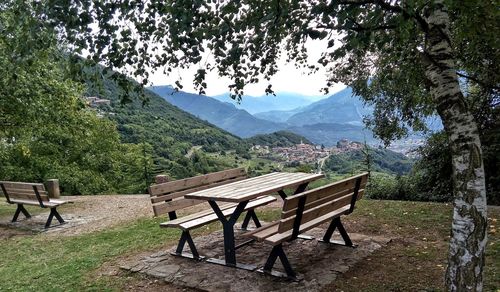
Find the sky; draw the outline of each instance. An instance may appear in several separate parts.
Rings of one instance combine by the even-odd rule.
[[[309,75],[302,69],[296,69],[293,64],[287,64],[283,57],[279,62],[279,71],[269,82],[264,80],[256,84],[252,84],[245,87],[245,95],[260,96],[265,95],[265,88],[270,84],[275,92],[283,92],[296,93],[316,99],[320,97],[326,97],[319,90],[326,85],[326,71],[323,67],[315,74]],[[184,92],[197,93],[194,89],[192,82],[195,73],[198,68],[196,65],[184,70],[173,70],[173,73],[169,75],[163,74],[162,69],[156,72],[149,78],[153,85],[174,85],[176,80],[181,80]],[[208,87],[205,92],[209,96],[213,96],[223,94],[228,92],[228,85],[232,82],[227,78],[221,78],[214,72],[209,72],[206,77]],[[309,55],[309,62],[314,63],[320,58],[321,53],[326,47],[326,42],[322,41],[309,41],[306,45]],[[335,84],[331,89],[328,96],[345,88],[344,84]]]

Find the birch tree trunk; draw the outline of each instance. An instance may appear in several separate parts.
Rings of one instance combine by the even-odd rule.
[[[481,147],[477,125],[460,88],[450,42],[449,17],[447,11],[441,0],[437,0],[426,16],[428,27],[426,34],[426,47],[424,51],[424,58],[426,62],[426,76],[431,84],[431,93],[437,105],[438,112],[441,117],[452,148],[454,207],[445,284],[449,291],[482,291],[483,285],[483,270],[485,254],[487,217],[486,189]]]

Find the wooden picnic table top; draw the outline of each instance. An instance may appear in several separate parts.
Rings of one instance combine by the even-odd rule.
[[[296,186],[316,180],[324,177],[324,174],[293,173],[279,172],[272,173],[235,182],[195,192],[183,195],[186,199],[209,200],[237,203],[250,200],[255,198],[273,193],[291,187]]]

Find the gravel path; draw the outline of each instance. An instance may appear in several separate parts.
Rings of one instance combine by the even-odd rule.
[[[30,219],[26,220],[20,216],[21,220],[15,223],[10,223],[10,217],[6,217],[0,218],[0,233],[5,233],[13,229],[22,230],[26,232],[43,232],[48,235],[74,235],[102,230],[127,222],[136,220],[141,217],[153,216],[149,195],[96,195],[92,196],[73,196],[61,197],[61,199],[72,202],[59,208],[58,211],[67,223],[60,226],[55,218],[53,221],[53,226],[45,231],[43,227],[48,215],[48,210],[44,210]],[[15,207],[12,208],[14,213]]]

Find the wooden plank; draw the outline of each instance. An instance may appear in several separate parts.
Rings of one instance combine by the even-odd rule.
[[[12,200],[31,200],[36,202],[37,203],[39,202],[35,194],[29,194],[15,193],[13,194],[9,192],[9,199]],[[42,202],[49,202],[49,197],[46,195],[40,195]]]
[[[14,199],[10,201],[15,204],[32,205],[39,206],[39,201],[27,200]],[[56,207],[64,204],[68,202],[64,201],[60,202],[54,202],[48,201],[50,202],[43,202],[44,206],[47,207]]]
[[[33,190],[33,186],[37,186],[38,190],[45,190],[45,188],[43,184],[39,183],[32,183],[20,182],[4,181],[0,181],[0,183],[4,185],[6,188],[8,192],[9,190],[9,188],[18,189]],[[1,188],[0,190],[1,192]]]
[[[367,182],[368,177],[368,173],[364,173],[352,177],[320,187],[312,190],[307,191],[288,197],[284,205],[283,210],[286,211],[292,210],[297,208],[299,199],[304,196],[307,196],[306,203],[307,204],[326,196],[330,196],[332,194],[344,191],[344,190],[353,189],[355,185],[356,179],[360,177],[362,179],[360,188],[364,188]]]
[[[207,174],[174,181],[150,186],[149,191],[151,196],[155,196],[163,194],[185,190],[190,188],[212,183],[219,181],[233,178],[237,177],[246,176],[245,168],[238,168]]]
[[[350,207],[352,199],[353,193],[350,193],[342,197],[327,201],[322,204],[304,211],[301,220],[301,225],[313,220],[326,214],[333,212],[346,206]],[[294,222],[296,217],[297,216],[293,215],[280,220],[279,233],[282,233],[293,228]]]
[[[269,224],[256,229],[247,233],[243,234],[244,237],[250,237],[254,238],[258,240],[262,240],[275,234],[278,232],[279,221],[276,221]]]
[[[285,182],[281,181],[279,183],[271,182],[272,186],[260,186],[257,181],[256,186],[247,186],[244,188],[233,190],[234,192],[238,191],[238,194],[235,195],[231,194],[225,194],[221,195],[216,192],[216,190],[210,190],[213,192],[202,191],[189,194],[185,195],[186,198],[205,200],[212,200],[230,202],[239,202],[251,199],[257,197],[270,194],[286,188],[294,186],[317,179],[324,177],[324,174],[305,174],[307,175],[302,175],[298,178],[291,181],[287,179]]]
[[[303,233],[315,227],[342,215],[347,213],[349,210],[349,206],[345,206],[345,207],[338,209],[335,211],[324,215],[301,225],[299,229],[299,233]],[[265,241],[271,244],[276,245],[285,241],[291,238],[292,234],[292,230],[291,229],[281,233],[277,233],[265,239]]]
[[[169,220],[168,222],[172,225],[177,226],[181,224],[182,223],[195,219],[214,213],[210,206],[208,206],[208,209],[184,216],[180,218],[178,218],[174,220]],[[221,210],[223,210],[234,207],[238,204],[231,203],[227,203],[229,204],[224,204],[220,206],[219,206]]]
[[[171,200],[180,197],[184,196],[186,194],[215,187],[218,186],[235,182],[240,181],[245,179],[245,177],[237,177],[239,178],[235,178],[223,181],[210,184],[182,191],[166,194],[167,195],[153,196],[151,197],[151,201],[154,205],[154,203],[163,202],[167,200]]]
[[[155,216],[158,216],[169,212],[188,207],[205,202],[201,200],[185,199],[178,199],[170,202],[166,202],[161,204],[155,205],[153,205],[153,209]]]
[[[159,224],[162,227],[179,227],[184,230],[188,230],[202,226],[215,221],[219,220],[216,214],[212,212],[211,214],[191,220],[179,224],[179,223],[172,221],[167,222]],[[267,204],[276,200],[276,198],[269,196],[264,197],[254,200],[250,201],[247,205],[244,210],[248,210]],[[232,207],[227,209],[222,210],[222,213],[227,217],[234,213],[236,207]]]
[[[330,193],[328,189],[314,189],[318,192],[308,192],[306,197],[306,201],[304,206],[304,210],[308,210],[322,204],[336,199],[344,196],[350,193],[353,193],[355,188],[353,187],[339,191],[334,193]],[[286,218],[295,215],[297,208],[298,204],[298,200],[294,199],[289,202],[287,197],[284,203],[282,215],[282,218]],[[292,205],[296,208],[291,208]],[[358,201],[360,198],[358,195]]]
[[[278,184],[282,184],[290,181],[290,177],[282,175],[276,175],[272,177],[266,177],[261,179],[257,179],[252,181],[246,181],[241,183],[230,188],[226,188],[220,191],[214,192],[213,191],[212,195],[220,197],[228,197],[226,198],[236,197],[240,196],[246,192],[253,190],[267,188],[271,186],[274,186]]]
[[[301,173],[284,173],[284,175],[283,175],[277,179],[273,179],[264,183],[260,181],[259,182],[257,186],[254,184],[245,186],[245,189],[253,191],[265,189],[276,186],[278,184],[283,184],[292,183],[298,181],[302,181],[303,178],[308,177],[309,177],[309,175],[305,176]],[[231,194],[226,194],[223,196],[228,197],[233,197],[233,198],[242,196],[240,195],[242,194],[238,192],[234,192]]]
[[[223,196],[227,194],[231,194],[238,190],[250,186],[248,185],[254,186],[255,184],[259,184],[266,181],[271,181],[276,178],[280,177],[281,173],[272,173],[267,175],[250,178],[237,182],[227,185],[216,187],[209,190],[190,193],[189,195],[203,194],[204,193],[219,194]]]

